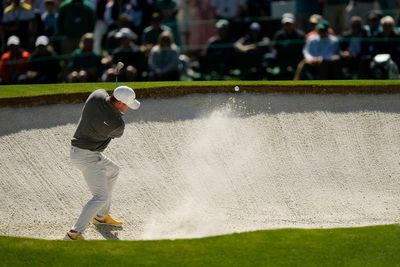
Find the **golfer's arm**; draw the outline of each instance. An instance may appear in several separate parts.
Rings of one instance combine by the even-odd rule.
[[[123,135],[124,129],[125,127],[123,126],[121,126],[117,128],[110,132],[109,135],[110,138],[119,138]]]

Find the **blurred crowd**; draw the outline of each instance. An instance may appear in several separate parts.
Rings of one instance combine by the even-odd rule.
[[[3,0],[1,5],[0,50],[0,84],[114,81],[116,77],[121,81],[208,80],[214,79],[281,80],[346,79],[397,79],[400,60],[399,16],[400,0],[303,0],[283,1],[261,0]],[[285,10],[277,17],[272,16],[274,4],[286,3],[292,3],[293,10]],[[120,73],[116,71],[117,62],[123,62],[125,66]]]

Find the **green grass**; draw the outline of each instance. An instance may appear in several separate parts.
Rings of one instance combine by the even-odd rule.
[[[395,225],[355,228],[333,229],[294,229],[272,230],[197,239],[166,241],[81,241],[75,242],[42,240],[8,237],[0,237],[0,266],[166,266],[242,266],[379,266],[400,266],[400,225]]]
[[[166,87],[189,86],[198,86],[241,85],[281,85],[288,86],[299,85],[322,86],[332,85],[347,86],[359,86],[400,85],[400,80],[344,80],[342,81],[211,81],[177,82],[143,82],[123,83],[129,86],[131,86],[135,89],[147,88]],[[114,89],[116,83],[89,83],[73,84],[64,83],[60,84],[51,84],[29,85],[6,85],[0,86],[0,98],[26,97],[33,96],[76,93],[85,92],[90,92],[98,88],[102,88],[110,90]]]

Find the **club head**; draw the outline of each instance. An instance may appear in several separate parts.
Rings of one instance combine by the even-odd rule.
[[[117,73],[124,67],[124,63],[122,62],[118,62],[116,66],[116,69]]]

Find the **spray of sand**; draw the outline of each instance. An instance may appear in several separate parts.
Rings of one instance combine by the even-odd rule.
[[[230,98],[228,102],[216,110],[212,110],[200,118],[186,130],[185,135],[179,155],[175,160],[174,167],[179,176],[184,177],[182,188],[182,198],[168,213],[167,218],[162,214],[153,214],[146,225],[143,237],[152,239],[157,236],[176,236],[180,237],[189,236],[201,236],[214,235],[221,232],[226,226],[229,216],[221,207],[232,204],[224,201],[237,197],[237,188],[231,186],[239,183],[237,179],[245,178],[247,171],[251,168],[254,154],[259,138],[254,128],[249,128],[245,120],[238,118],[238,111],[245,112],[245,107],[236,104],[235,98]],[[235,201],[240,202],[240,198]]]

